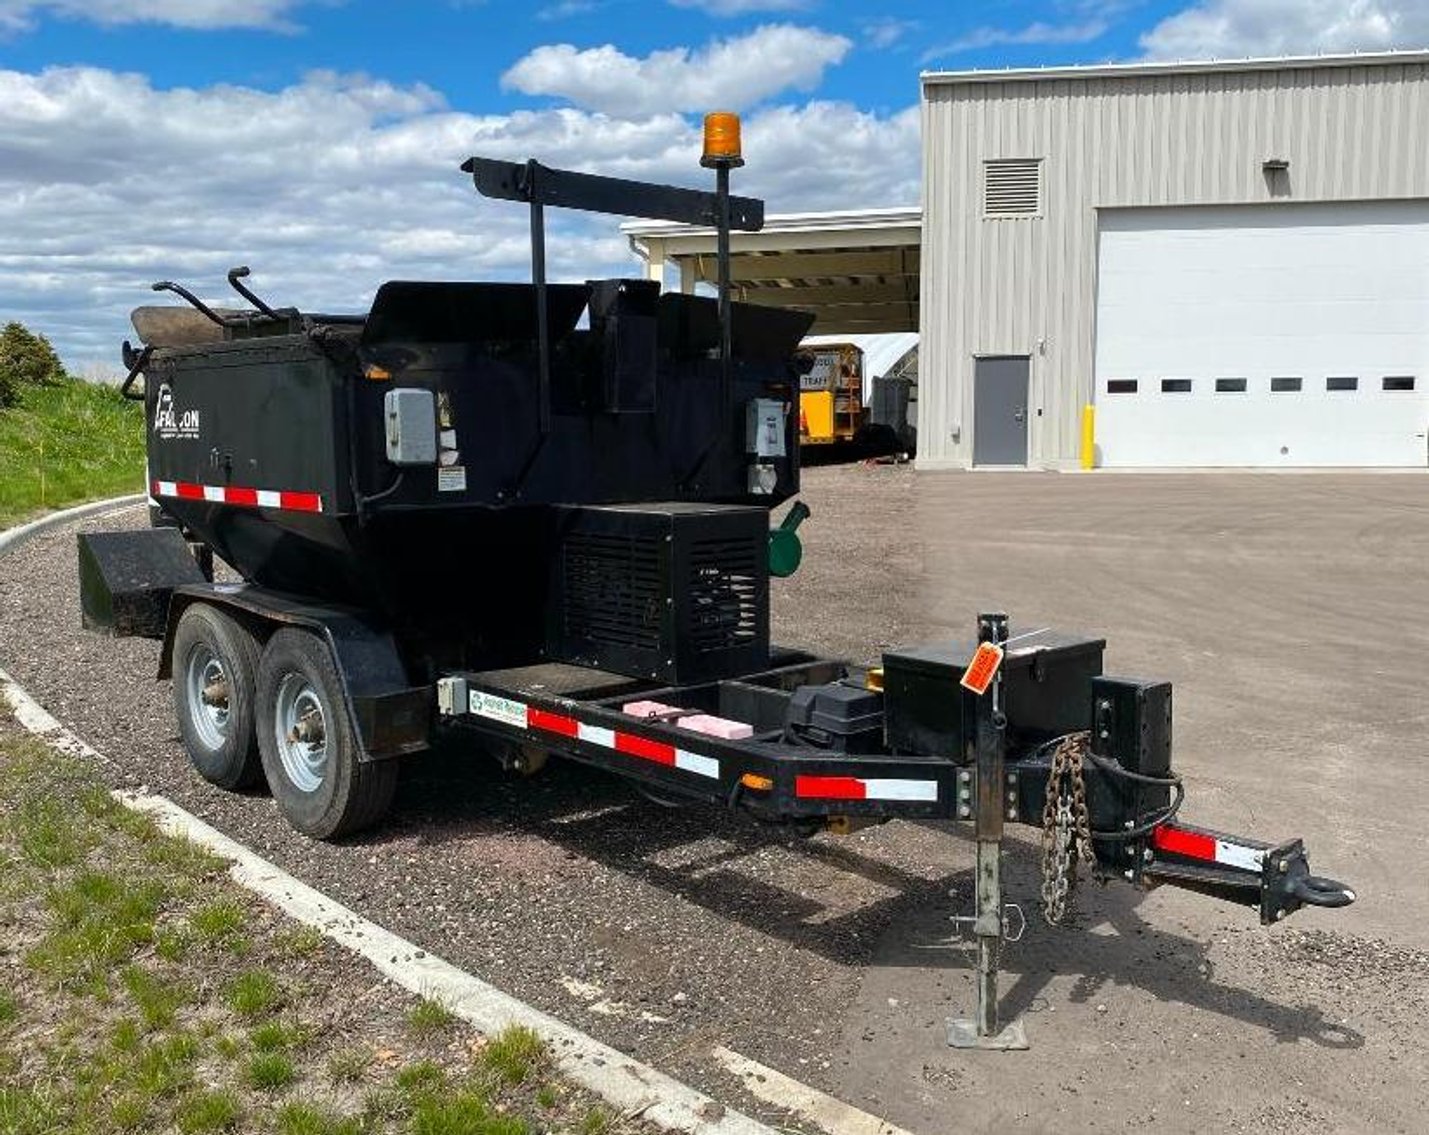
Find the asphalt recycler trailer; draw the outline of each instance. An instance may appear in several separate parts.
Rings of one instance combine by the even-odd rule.
[[[1081,859],[1103,878],[1188,888],[1250,906],[1269,924],[1305,905],[1344,906],[1355,897],[1343,884],[1311,875],[1301,840],[1267,843],[1181,823],[1182,784],[1171,766],[1171,686],[1105,675],[1102,638],[1016,629],[998,612],[980,614],[971,641],[888,651],[870,667],[770,645],[769,578],[798,568],[800,502],[771,530],[769,513],[799,492],[797,347],[812,319],[805,313],[729,302],[729,231],[761,228],[763,203],[729,195],[729,171],[739,163],[737,119],[709,116],[704,164],[717,170],[717,189],[707,193],[472,157],[464,166],[483,195],[526,204],[532,219],[533,283],[384,283],[365,316],[332,316],[269,306],[231,271],[242,307],[216,309],[166,281],[189,305],[137,309],[126,391],[145,400],[154,528],[79,537],[83,621],[96,631],[161,639],[160,677],[171,679],[182,742],[199,774],[226,788],[266,782],[288,822],[315,838],[339,838],[381,818],[403,759],[443,735],[466,736],[508,766],[534,772],[551,753],[617,773],[659,799],[728,808],[803,832],[845,831],[899,817],[969,822],[977,840],[978,1012],[950,1029],[953,1044],[1021,1047],[1021,1030],[997,1022],[996,968],[1006,928],[999,869],[1004,823],[1042,828],[1045,913],[1057,919]],[[643,280],[547,283],[543,213],[550,205],[710,225],[719,234],[719,297],[670,294]],[[213,582],[213,556],[230,565],[242,583]]]

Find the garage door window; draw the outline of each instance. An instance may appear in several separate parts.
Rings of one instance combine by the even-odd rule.
[[[1190,393],[1192,389],[1192,379],[1167,378],[1161,380],[1161,393]]]
[[[1413,391],[1415,387],[1415,376],[1386,376],[1383,380],[1382,387],[1383,391]]]
[[[1138,389],[1138,379],[1109,379],[1106,384],[1106,393],[1111,394],[1136,394]]]
[[[1355,391],[1358,387],[1358,378],[1353,376],[1334,376],[1326,378],[1326,390],[1331,392],[1344,391]]]
[[[1273,377],[1271,381],[1271,392],[1281,393],[1298,392],[1302,390],[1302,379],[1298,377]]]
[[[1218,378],[1215,382],[1215,393],[1247,393],[1247,378]]]

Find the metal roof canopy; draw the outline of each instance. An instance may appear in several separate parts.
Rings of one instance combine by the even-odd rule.
[[[800,309],[815,314],[814,333],[844,334],[918,331],[921,208],[911,207],[777,215],[768,216],[762,231],[731,233],[731,294],[736,301]],[[678,268],[678,291],[693,292],[698,284],[715,282],[715,229],[675,223],[640,221],[621,225],[632,249],[644,261],[646,277],[665,283],[665,263],[672,260]]]

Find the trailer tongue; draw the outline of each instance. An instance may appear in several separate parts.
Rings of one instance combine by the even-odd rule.
[[[1104,674],[1104,640],[1043,629],[1014,633],[1004,613],[981,614],[973,641],[886,652],[872,668],[770,646],[769,578],[798,568],[800,503],[771,531],[769,511],[799,491],[796,348],[810,316],[729,302],[729,228],[759,229],[763,203],[729,196],[728,170],[739,163],[737,128],[717,117],[705,157],[720,175],[714,194],[474,158],[464,165],[482,194],[527,203],[532,215],[534,284],[385,283],[366,316],[313,315],[265,304],[234,269],[228,280],[250,307],[218,310],[166,281],[192,308],[139,309],[126,393],[143,373],[151,493],[167,527],[79,537],[84,624],[101,631],[159,638],[186,750],[201,776],[229,788],[266,780],[289,823],[316,838],[338,837],[378,820],[390,802],[400,759],[445,734],[470,737],[509,767],[535,772],[551,753],[621,774],[657,800],[722,807],[804,832],[843,831],[900,817],[971,823],[977,842],[978,1013],[950,1027],[952,1044],[1020,1048],[1026,1037],[997,1020],[996,974],[1006,927],[999,864],[1006,823],[1041,829],[1044,915],[1060,922],[1082,861],[1100,878],[1191,889],[1252,907],[1270,924],[1305,905],[1346,906],[1355,896],[1345,885],[1312,875],[1300,840],[1272,844],[1192,827],[1179,818],[1185,788],[1171,766],[1171,686]],[[647,281],[546,282],[544,209],[552,205],[715,225],[722,259],[719,299],[666,294]],[[213,553],[237,570],[243,584],[212,583]]]

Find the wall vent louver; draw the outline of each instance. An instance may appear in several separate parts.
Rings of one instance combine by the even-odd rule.
[[[985,161],[984,166],[984,215],[988,217],[1013,217],[1038,216],[1041,211],[1041,161],[1037,159],[1000,159]]]

